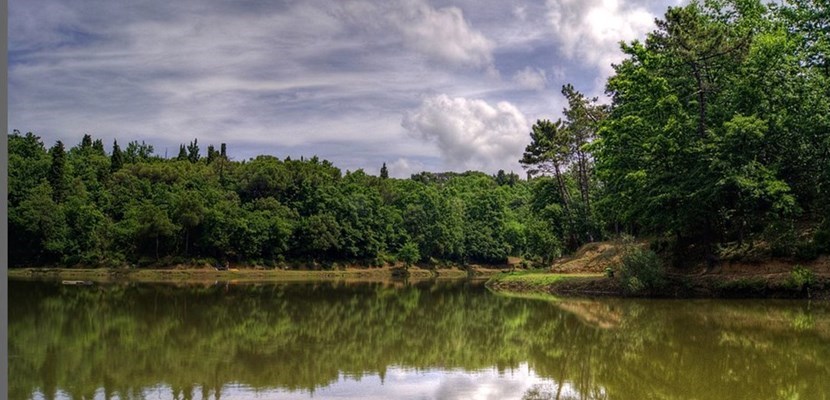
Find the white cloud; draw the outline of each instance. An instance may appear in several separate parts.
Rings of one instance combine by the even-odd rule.
[[[603,79],[613,72],[611,64],[621,61],[623,56],[619,48],[619,42],[645,37],[646,33],[653,29],[654,15],[644,6],[620,0],[547,0],[548,22],[554,34],[558,46],[566,57],[598,68]]]
[[[390,176],[398,178],[408,178],[412,175],[426,170],[426,165],[421,162],[407,158],[402,157],[387,165],[390,175]]]
[[[514,75],[513,79],[517,84],[526,89],[537,90],[544,90],[548,81],[546,72],[544,70],[537,68],[533,68],[528,66],[518,72]]]
[[[109,141],[146,140],[160,150],[197,137],[202,144],[227,142],[239,160],[258,154],[318,154],[345,168],[376,170],[382,161],[402,160],[403,174],[443,168],[513,168],[527,139],[527,120],[549,117],[562,108],[562,97],[553,88],[566,81],[562,71],[587,71],[567,79],[583,90],[597,80],[590,65],[600,64],[609,47],[614,53],[617,39],[593,28],[606,26],[598,22],[605,13],[617,20],[607,26],[625,33],[625,20],[643,7],[623,5],[622,1],[585,0],[585,7],[575,0],[518,2],[470,0],[357,0],[343,1],[233,2],[196,0],[120,2],[103,1],[28,0],[9,3],[9,129],[31,130],[49,142],[78,143],[83,132]],[[563,26],[551,29],[555,10],[575,12],[561,16]],[[412,109],[407,129],[401,126],[401,114]],[[556,48],[551,42],[552,32],[559,32]],[[498,124],[520,126],[514,132]],[[568,49],[573,61],[559,53]],[[569,46],[565,39],[581,42]]]
[[[436,144],[445,164],[454,169],[474,169],[492,172],[498,169],[509,169],[517,167],[517,161],[525,144],[529,127],[526,117],[513,105],[507,102],[500,102],[493,106],[482,100],[470,99],[459,97],[453,98],[443,94],[425,99],[419,108],[404,117],[402,124],[413,136]]]
[[[494,44],[485,35],[471,26],[459,7],[434,8],[425,0],[397,0],[384,2],[370,1],[357,1],[345,3],[334,13],[349,23],[358,26],[380,40],[399,39],[405,48],[424,56],[432,62],[436,61],[450,66],[479,68],[488,72],[492,69]]]
[[[409,8],[404,8],[399,15],[400,21],[399,26],[408,46],[436,59],[457,65],[480,67],[487,67],[491,65],[493,44],[481,33],[472,29],[465,19],[461,10],[456,7],[451,7],[435,9],[422,1],[409,1]]]

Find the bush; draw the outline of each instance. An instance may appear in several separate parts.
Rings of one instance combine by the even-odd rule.
[[[411,265],[415,263],[420,259],[420,255],[419,250],[416,244],[412,242],[406,242],[401,248],[398,253],[398,260],[404,263],[405,267],[408,269]]]
[[[771,255],[774,257],[787,257],[795,255],[796,251],[796,247],[798,240],[794,226],[791,221],[784,220],[771,223],[765,230],[763,234],[765,240],[769,243]]]
[[[791,271],[790,276],[789,282],[791,286],[799,290],[808,289],[815,283],[815,275],[812,270],[810,270],[802,266],[798,265]]]
[[[627,246],[622,257],[621,264],[619,268],[621,281],[626,291],[630,293],[639,293],[661,289],[666,283],[665,273],[663,269],[661,260],[655,252],[651,250],[647,250],[637,246]]]
[[[796,259],[803,261],[811,261],[816,259],[819,255],[819,249],[817,245],[811,242],[804,241],[797,243],[795,251],[795,255]]]

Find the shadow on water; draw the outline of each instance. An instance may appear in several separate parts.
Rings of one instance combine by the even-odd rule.
[[[830,398],[830,307],[826,303],[755,301],[536,300],[492,295],[477,281],[438,281],[434,282],[237,284],[226,282],[184,286],[149,284],[66,286],[50,283],[13,281],[9,282],[9,397],[22,400],[38,394],[46,398],[142,398],[154,391],[167,398],[220,398],[229,394],[282,393],[331,393],[355,390],[354,398],[414,382],[475,381],[474,388],[503,386],[500,393],[527,399],[579,398],[586,399],[694,398],[797,399]],[[411,397],[441,398],[462,397],[460,391],[438,392],[425,387]]]

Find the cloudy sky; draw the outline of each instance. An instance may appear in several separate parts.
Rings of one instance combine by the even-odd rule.
[[[642,37],[653,28],[653,19],[680,0],[343,0],[133,1],[111,0],[9,0],[8,128],[37,133],[49,147],[58,139],[74,147],[85,133],[104,139],[108,149],[113,141],[143,140],[155,146],[156,154],[176,156],[179,144],[198,138],[201,149],[227,141],[230,157],[239,160],[262,154],[293,157],[319,155],[344,170],[362,168],[374,175],[385,161],[393,176],[406,177],[415,171],[522,170],[517,161],[529,140],[529,127],[539,118],[558,119],[564,104],[559,88],[569,82],[585,93],[601,96],[605,78],[611,73],[610,63],[621,60],[617,42]]]

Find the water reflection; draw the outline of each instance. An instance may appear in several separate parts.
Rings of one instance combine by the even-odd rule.
[[[583,300],[549,301],[495,296],[478,285],[448,282],[397,287],[384,284],[300,284],[175,286],[165,285],[126,285],[71,287],[45,283],[10,281],[9,301],[10,398],[122,398],[325,398],[638,399],[642,398],[827,399],[830,395],[830,308],[824,303],[753,301],[663,301]]]

